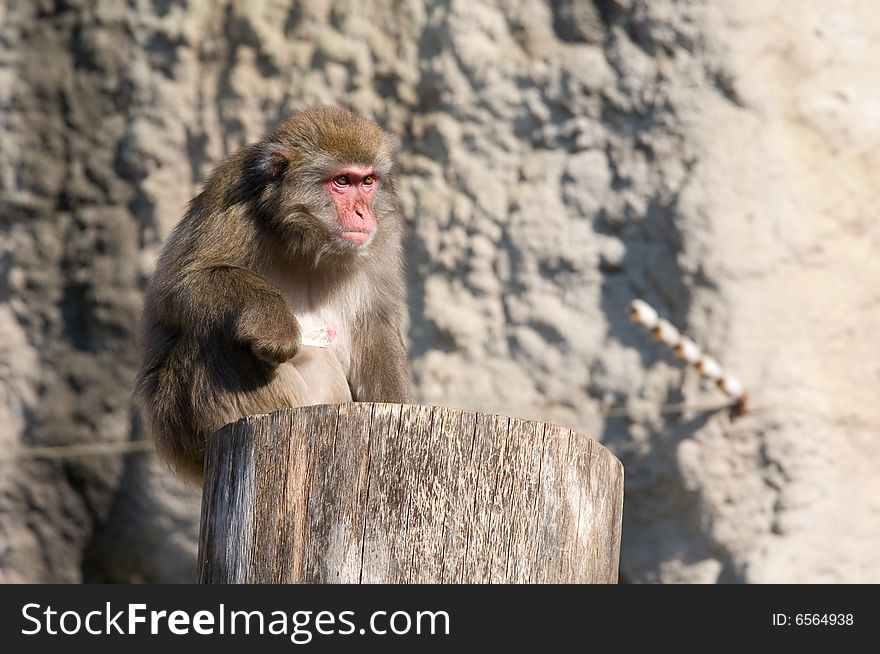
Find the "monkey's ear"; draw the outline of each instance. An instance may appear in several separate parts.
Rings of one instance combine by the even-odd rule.
[[[263,148],[259,160],[259,164],[263,172],[270,177],[275,178],[282,174],[290,162],[291,158],[291,153],[281,145],[276,143],[268,143]]]

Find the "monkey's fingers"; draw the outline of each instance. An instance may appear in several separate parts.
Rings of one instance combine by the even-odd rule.
[[[299,344],[294,338],[274,339],[261,338],[253,340],[250,344],[253,351],[256,356],[270,364],[277,365],[285,362],[293,358],[296,354],[299,348]]]

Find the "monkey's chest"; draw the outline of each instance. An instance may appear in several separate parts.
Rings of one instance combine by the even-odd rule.
[[[330,355],[336,359],[345,371],[349,371],[351,362],[351,329],[346,316],[329,308],[314,308],[307,306],[299,309],[294,301],[294,314],[300,326],[301,335],[305,337],[302,348],[304,353],[312,351],[316,354]],[[329,333],[331,337],[326,347],[321,347],[316,343]],[[326,327],[327,331],[322,332]]]
[[[337,362],[346,373],[350,370],[352,355],[352,319],[347,308],[353,306],[356,300],[348,286],[339,284],[327,285],[321,279],[295,278],[290,277],[272,280],[288,297],[303,336],[314,334],[323,328],[330,328],[333,337],[327,347],[321,348],[313,344],[304,344],[301,350],[304,355],[311,353],[313,359],[327,361],[334,364]]]
[[[304,343],[303,347],[315,347],[328,350],[344,361],[348,365],[350,358],[350,351],[348,339],[349,328],[339,316],[316,313],[304,313],[295,311],[294,313],[300,325]],[[325,340],[330,342],[323,348]]]

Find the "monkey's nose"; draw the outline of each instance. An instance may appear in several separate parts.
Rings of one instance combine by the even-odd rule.
[[[363,214],[362,209],[358,207],[355,207],[354,211],[359,218],[363,218],[364,217]]]

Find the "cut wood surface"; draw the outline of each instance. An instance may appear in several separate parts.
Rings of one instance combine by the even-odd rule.
[[[353,403],[305,407],[245,418],[219,429],[207,445],[199,554],[199,580],[204,583],[617,583],[623,495],[623,466],[607,449],[585,435],[551,424],[435,406]]]

